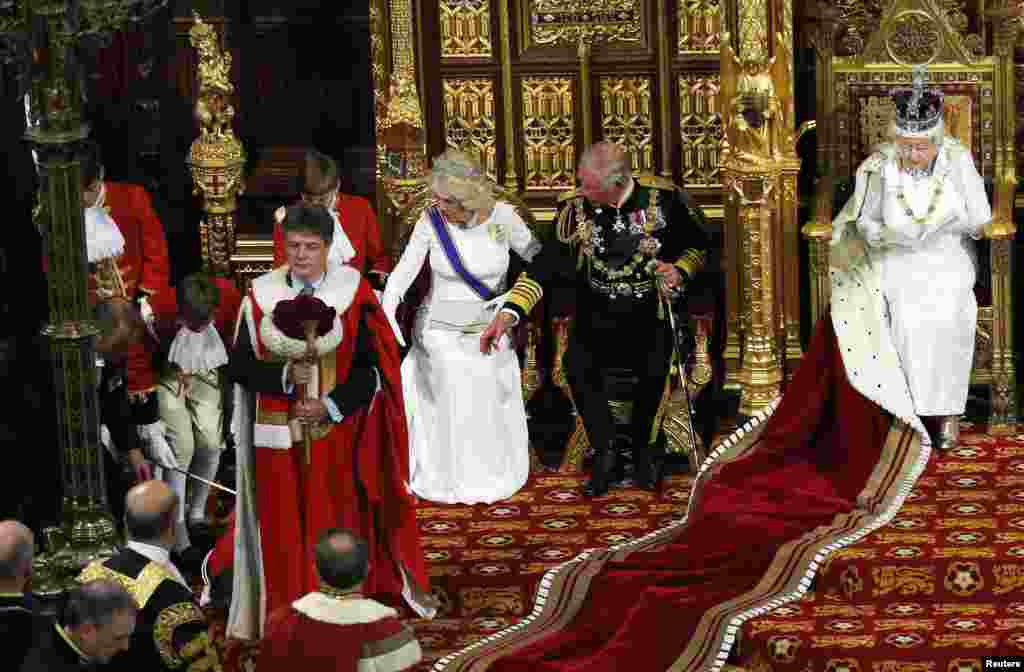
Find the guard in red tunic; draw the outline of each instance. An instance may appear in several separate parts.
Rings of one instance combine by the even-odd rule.
[[[165,301],[174,301],[169,284],[169,257],[164,231],[145,189],[137,185],[105,181],[101,155],[98,146],[88,145],[82,158],[81,168],[89,279],[90,301],[107,328],[96,345],[103,368],[99,393],[102,423],[107,427],[115,452],[130,463],[138,481],[152,476],[142,454],[150,443],[164,441],[159,431],[155,390],[158,381],[153,359],[159,347],[151,327],[155,313]],[[124,492],[119,486],[120,472],[114,460],[107,460],[109,502],[115,516],[119,521]]]
[[[416,665],[422,658],[421,648],[411,629],[400,621],[395,610],[365,596],[362,591],[369,565],[367,544],[349,531],[333,529],[325,531],[315,549],[317,571],[321,581],[319,588],[271,614],[256,666],[260,672],[292,672],[296,660],[302,660],[303,672],[398,672]]]
[[[208,565],[226,567],[229,555],[235,572],[227,634],[241,638],[259,638],[265,615],[318,587],[313,560],[313,549],[320,534],[327,528],[349,528],[368,541],[371,567],[366,584],[367,594],[395,605],[403,599],[421,616],[434,614],[417,530],[414,499],[409,489],[408,441],[399,374],[399,354],[394,335],[366,279],[351,266],[329,266],[326,259],[335,226],[323,208],[302,204],[288,208],[283,223],[288,264],[255,279],[242,302],[229,366],[232,378],[241,385],[233,426],[237,444],[238,490],[235,525],[229,539],[221,539]],[[280,325],[282,305],[293,306],[301,294],[334,312],[315,341],[295,337]]]
[[[334,234],[328,255],[329,265],[350,265],[366,275],[374,289],[382,290],[393,267],[393,260],[384,248],[376,216],[369,202],[365,198],[340,192],[340,180],[337,165],[333,158],[311,149],[306,155],[301,179],[302,201],[310,205],[317,205],[327,208],[334,222]],[[280,208],[275,214],[275,223],[273,233],[275,267],[287,262],[283,229],[280,223],[286,209]]]

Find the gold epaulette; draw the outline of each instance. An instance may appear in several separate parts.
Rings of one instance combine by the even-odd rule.
[[[574,188],[573,189],[567,190],[560,193],[556,199],[558,203],[562,203],[571,199],[578,195],[578,189]]]
[[[169,571],[156,562],[149,562],[135,579],[110,569],[100,561],[93,561],[76,577],[79,584],[99,579],[113,581],[119,583],[132,595],[140,609],[144,608],[161,583],[166,579],[174,580]]]
[[[524,271],[519,277],[514,285],[508,293],[506,301],[520,309],[528,317],[535,305],[539,302],[543,295],[543,290],[540,284],[531,278]]]
[[[679,189],[678,185],[666,178],[654,175],[645,174],[635,176],[636,181],[642,186],[650,188],[657,188],[657,189],[674,191]]]

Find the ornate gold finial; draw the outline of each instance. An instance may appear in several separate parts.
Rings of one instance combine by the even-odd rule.
[[[195,117],[199,125],[199,136],[192,144],[187,161],[194,183],[194,194],[203,196],[203,209],[206,214],[200,226],[204,267],[221,274],[230,274],[230,258],[234,248],[234,214],[237,208],[237,198],[244,190],[243,169],[245,161],[244,148],[235,135],[232,126],[235,111],[230,99],[235,89],[230,80],[232,57],[220,47],[217,31],[194,12],[194,24],[190,32],[190,43],[198,51],[197,82],[198,93],[195,108]]]
[[[423,121],[415,81],[411,78],[402,74],[396,74],[392,79],[387,107],[387,112],[381,128],[386,129],[398,124],[406,124],[417,129],[423,129]]]

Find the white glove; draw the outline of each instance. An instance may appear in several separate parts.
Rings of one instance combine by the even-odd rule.
[[[100,428],[100,439],[101,443],[115,461],[119,459],[116,448],[113,444],[111,433],[107,425],[103,424]]]
[[[147,425],[140,425],[137,430],[143,445],[143,450],[147,457],[155,462],[172,467],[179,467],[178,462],[170,445],[165,437],[165,427],[163,422],[158,421]]]

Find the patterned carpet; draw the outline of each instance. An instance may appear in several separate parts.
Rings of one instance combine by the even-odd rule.
[[[520,493],[505,502],[489,506],[429,506],[418,510],[431,583],[446,607],[434,621],[414,621],[415,630],[429,661],[420,669],[428,669],[430,662],[511,625],[531,611],[534,591],[543,574],[587,548],[613,545],[634,539],[680,515],[689,496],[689,477],[669,477],[658,495],[634,488],[614,489],[604,498],[586,501],[579,493],[586,476],[552,474],[534,476]]]
[[[830,557],[815,581],[814,592],[798,603],[781,607],[766,617],[749,621],[742,629],[739,650],[745,668],[752,671],[901,672],[981,672],[985,655],[1024,656],[1024,433],[1003,437],[985,436],[965,424],[960,446],[948,455],[934,456],[897,517],[887,526]]]
[[[438,505],[426,503],[417,511],[432,587],[444,606],[434,621],[411,620],[424,652],[424,661],[416,670],[429,670],[435,660],[515,623],[532,609],[533,593],[543,574],[587,548],[615,545],[643,535],[681,514],[689,497],[690,476],[667,476],[659,494],[629,487],[613,489],[606,497],[587,501],[579,494],[587,474],[541,473],[532,476],[523,490],[508,500],[492,505]],[[258,672],[251,661],[257,653],[256,646],[227,642],[225,653],[225,672]],[[214,638],[223,642],[223,614],[212,614]]]
[[[826,562],[808,597],[744,624],[734,660],[749,672],[983,672],[983,655],[1024,655],[1024,426],[1011,436],[992,438],[965,422],[960,446],[948,455],[934,456],[897,518],[857,544],[840,551]],[[445,606],[434,621],[411,621],[426,655],[418,671],[425,672],[440,658],[510,626],[532,610],[533,592],[544,573],[587,548],[619,544],[644,534],[682,514],[689,496],[689,476],[669,476],[659,494],[626,487],[591,502],[579,493],[586,474],[535,474],[517,496],[498,504],[470,506],[424,504],[418,513],[431,584]],[[228,644],[226,669],[251,671],[255,647]]]

